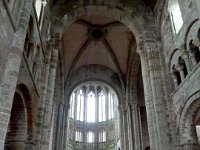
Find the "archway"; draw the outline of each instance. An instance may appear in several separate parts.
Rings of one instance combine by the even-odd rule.
[[[12,106],[10,120],[5,142],[5,150],[21,150],[26,148],[31,149],[33,146],[32,139],[33,141],[32,129],[33,122],[32,124],[32,117],[31,98],[29,92],[26,86],[22,84],[21,84],[16,87],[16,91],[14,95],[13,104]]]
[[[181,148],[186,149],[196,149],[200,148],[200,146],[198,140],[198,134],[197,134],[199,122],[200,103],[200,98],[196,97],[199,94],[197,93],[196,93],[189,99],[185,105],[185,106],[182,112],[180,120],[179,128],[180,144]]]
[[[82,1],[81,3],[77,2],[68,2],[58,1],[54,9],[52,16],[52,30],[51,28],[52,37],[57,41],[63,40],[63,34],[66,30],[72,23],[76,22],[80,23],[80,19],[83,17],[100,16],[105,16],[114,20],[120,22],[129,29],[134,36],[136,43],[138,52],[143,55],[141,59],[143,72],[142,77],[146,79],[142,80],[145,84],[145,101],[147,98],[148,105],[147,109],[150,113],[151,128],[151,132],[150,136],[152,136],[151,144],[153,149],[160,149],[162,144],[166,145],[169,149],[174,146],[169,144],[170,142],[169,135],[164,130],[168,128],[166,117],[167,119],[166,112],[162,111],[157,115],[156,111],[164,110],[165,106],[163,104],[166,99],[160,93],[166,94],[163,88],[164,85],[162,73],[162,65],[160,59],[160,53],[158,49],[157,42],[156,34],[154,34],[156,27],[154,23],[153,14],[147,8],[143,3],[134,2],[134,7],[125,7],[119,2],[114,2],[108,5],[105,4],[99,1],[90,1],[86,3]],[[126,77],[124,73],[124,76],[120,75],[119,71],[114,75],[120,78],[121,85],[125,84],[124,85],[123,90],[124,97],[126,93],[126,87],[125,83]],[[72,64],[70,68],[74,69],[78,69],[82,67],[81,65],[75,68],[74,64],[77,64],[79,58],[82,53],[78,53],[74,58],[78,58]],[[84,51],[88,45],[88,41],[86,39],[85,44],[83,41],[81,49]],[[65,89],[67,89],[67,83],[70,79],[67,76],[65,79]],[[159,73],[162,77],[157,78],[156,73]],[[143,17],[149,20],[146,24]],[[110,50],[110,46],[106,43],[106,47]],[[81,62],[86,62],[87,66],[89,66],[87,60]],[[85,25],[85,20],[81,22],[81,23]],[[69,8],[66,3],[70,4]],[[164,137],[160,138],[163,133]],[[116,59],[112,59],[117,63]],[[86,32],[85,35],[89,35]],[[149,58],[152,61],[148,61]],[[69,57],[65,59],[66,61]],[[87,54],[85,58],[87,58]],[[156,78],[156,80],[153,79]],[[154,86],[154,88],[151,87]]]
[[[22,96],[18,93],[16,92],[14,96],[13,104],[11,112],[11,116],[10,118],[8,131],[6,136],[5,149],[6,150],[20,150],[25,149],[25,144],[27,136],[27,114],[24,100]]]

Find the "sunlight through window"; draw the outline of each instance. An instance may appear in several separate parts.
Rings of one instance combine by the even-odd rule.
[[[95,122],[95,113],[96,115],[95,110],[95,96],[93,92],[92,91],[88,94],[87,101],[87,122]]]
[[[107,120],[106,119],[106,111],[105,106],[106,108],[106,101],[104,93],[101,92],[99,96],[99,122]]]
[[[88,132],[87,142],[91,143],[94,142],[94,133],[91,131]]]
[[[178,2],[178,0],[170,0],[169,3],[168,9],[169,9],[170,16],[172,23],[173,30],[175,34],[177,34],[181,28],[183,24],[182,16]]]

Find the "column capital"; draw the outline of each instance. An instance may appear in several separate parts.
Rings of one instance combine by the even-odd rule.
[[[184,66],[179,64],[179,65],[176,66],[176,69],[179,71],[183,71]]]

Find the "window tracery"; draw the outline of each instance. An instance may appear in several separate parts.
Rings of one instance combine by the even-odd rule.
[[[73,148],[74,145],[77,149],[83,149],[83,147],[89,149],[95,149],[93,148],[99,149],[108,147],[114,144],[119,137],[119,134],[115,132],[118,130],[118,125],[115,125],[117,122],[116,118],[118,118],[117,107],[118,109],[118,99],[116,94],[114,90],[105,84],[96,81],[94,82],[87,82],[82,84],[75,88],[70,97],[69,123],[68,131],[69,135],[68,144],[72,143],[71,144]]]

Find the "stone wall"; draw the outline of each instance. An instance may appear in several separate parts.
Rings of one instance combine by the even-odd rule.
[[[174,134],[174,142],[176,143],[176,147],[182,149],[195,149],[198,143],[194,137],[195,130],[194,127],[188,128],[188,126],[195,126],[194,122],[188,121],[188,116],[186,114],[193,113],[193,116],[197,116],[195,112],[187,112],[191,109],[197,111],[198,111],[198,105],[196,101],[198,100],[200,87],[199,85],[200,81],[200,74],[199,70],[200,66],[199,64],[195,65],[192,61],[191,47],[189,46],[190,41],[193,40],[196,47],[199,47],[198,31],[200,27],[199,21],[200,17],[199,9],[200,1],[196,0],[184,0],[186,1],[179,0],[179,4],[183,20],[183,24],[179,32],[175,34],[172,29],[172,23],[168,9],[168,0],[164,4],[159,6],[162,11],[161,22],[161,31],[160,35],[161,39],[164,64],[166,69],[167,86],[172,88],[168,88],[168,98],[170,103],[168,107],[168,113],[170,117],[168,118],[171,125],[171,129]],[[183,58],[187,66],[187,74],[177,86],[176,84],[177,80],[174,80],[174,76],[172,67],[174,62],[178,62],[179,57]],[[191,137],[189,138],[194,140],[189,141],[186,137]],[[192,105],[196,105],[195,108],[191,106]],[[189,118],[191,119],[194,117],[190,116]],[[157,18],[159,15],[157,13]],[[179,51],[177,54],[177,50]],[[194,146],[187,146],[192,145]]]
[[[2,79],[4,72],[1,71],[3,71],[5,67],[6,57],[3,56],[6,56],[7,52],[11,48],[11,44],[9,43],[13,40],[14,30],[14,29],[11,23],[10,19],[6,10],[3,4],[2,0],[0,2],[0,23],[1,21],[0,28],[0,36],[1,34],[0,39],[1,42],[0,47],[0,68],[1,66],[0,73],[0,81],[1,83],[3,79]]]
[[[51,109],[52,105],[49,106],[49,99],[52,99],[54,92],[47,89],[48,86],[53,88],[55,87],[48,85],[48,80],[53,85],[55,78],[52,68],[56,68],[57,58],[54,54],[50,54],[50,59],[47,59],[47,54],[53,50],[54,46],[50,46],[50,42],[48,40],[49,34],[50,4],[48,2],[42,13],[43,18],[41,23],[36,16],[36,11],[34,7],[34,1],[29,1],[19,0],[7,2],[6,0],[0,0],[0,54],[0,98],[1,96],[0,105],[0,118],[1,122],[0,127],[0,132],[1,136],[0,143],[0,149],[4,150],[4,141],[6,137],[10,116],[15,119],[15,116],[10,111],[17,112],[15,107],[12,108],[14,102],[17,103],[15,98],[13,102],[14,93],[18,91],[22,95],[24,102],[24,110],[20,111],[25,113],[25,118],[27,119],[20,123],[24,129],[24,136],[21,134],[15,136],[16,141],[12,141],[18,146],[13,146],[17,149],[21,150],[23,148],[30,149],[43,149],[42,145],[48,145],[49,141],[46,137],[49,137],[50,126],[45,125],[50,124],[52,112]],[[21,140],[21,144],[16,142]],[[44,112],[49,109],[48,113]],[[60,76],[59,72],[57,76]],[[59,82],[57,86],[60,86]],[[59,87],[57,92],[59,92]]]

